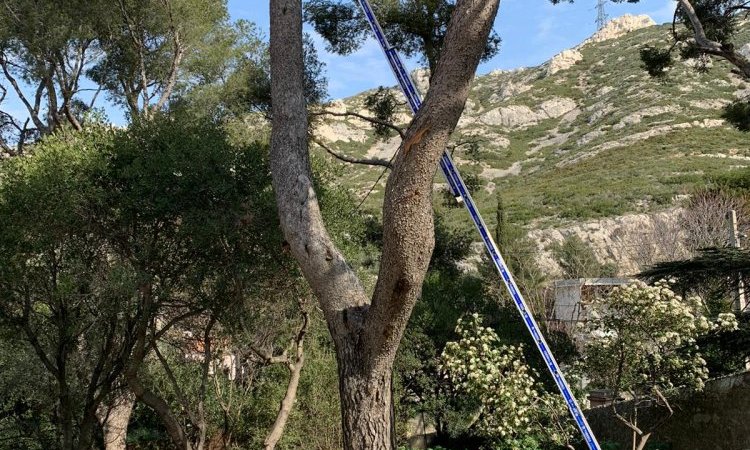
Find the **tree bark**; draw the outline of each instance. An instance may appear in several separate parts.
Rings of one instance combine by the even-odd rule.
[[[127,391],[113,399],[110,405],[101,405],[98,415],[99,420],[102,426],[105,448],[105,450],[126,450],[127,429],[134,406],[135,402],[135,397],[131,392]]]
[[[384,233],[380,273],[372,299],[368,298],[360,282],[330,238],[324,225],[313,186],[309,160],[307,136],[307,114],[303,91],[302,25],[301,0],[270,0],[271,38],[270,44],[273,116],[270,163],[282,230],[293,254],[319,302],[336,347],[345,450],[394,449],[391,377],[393,362],[408,319],[419,295],[434,245],[432,201],[432,183],[440,157],[463,111],[473,77],[482,54],[497,11],[499,0],[459,0],[449,24],[441,57],[437,64],[425,102],[405,134],[406,138],[393,164],[393,171],[387,182],[383,211]]]
[[[345,450],[361,450],[365,449],[380,450],[386,450],[395,449],[395,443],[392,389],[392,378],[390,372],[359,370],[368,363],[362,359],[355,350],[338,355],[339,377],[339,386],[342,420],[343,446]]]

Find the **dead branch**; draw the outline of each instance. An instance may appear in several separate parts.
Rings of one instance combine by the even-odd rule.
[[[325,150],[335,158],[348,163],[364,165],[377,166],[384,167],[388,169],[392,169],[392,162],[381,159],[361,159],[339,154],[334,151],[320,140],[316,138],[311,136],[310,138],[312,142],[313,142]]]
[[[356,117],[365,121],[369,122],[373,124],[381,125],[397,132],[403,141],[405,134],[404,130],[389,122],[376,118],[364,115],[357,113],[347,111],[342,113],[335,112],[328,110],[324,110],[317,112],[311,112],[310,115],[315,116],[327,115],[339,117]]]

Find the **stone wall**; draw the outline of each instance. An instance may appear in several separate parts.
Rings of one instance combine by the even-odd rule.
[[[675,413],[654,435],[650,440],[671,444],[671,450],[750,450],[750,371],[742,374],[709,381],[704,392],[682,399],[677,406]],[[609,406],[587,410],[586,415],[597,437],[600,442],[619,442],[624,450],[630,449],[632,444],[632,432],[613,415]],[[652,416],[659,411],[651,411]]]

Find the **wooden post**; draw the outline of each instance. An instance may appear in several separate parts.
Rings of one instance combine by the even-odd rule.
[[[740,238],[738,230],[737,215],[735,210],[731,210],[727,215],[729,226],[729,245],[735,248],[741,248]],[[734,304],[736,311],[741,313],[746,308],[747,304],[744,289],[744,284],[741,275],[738,277],[736,297]]]

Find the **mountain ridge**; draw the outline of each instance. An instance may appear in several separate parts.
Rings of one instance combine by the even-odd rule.
[[[661,81],[651,78],[641,66],[639,51],[645,45],[668,46],[670,26],[656,25],[648,16],[625,16],[610,21],[604,28],[574,48],[565,50],[539,66],[491,72],[476,78],[453,140],[454,145],[476,140],[479,148],[469,151],[470,145],[458,146],[453,155],[465,177],[479,186],[473,195],[491,227],[500,195],[509,220],[526,226],[539,243],[542,252],[561,237],[556,229],[568,230],[594,245],[598,257],[604,261],[624,257],[602,248],[609,239],[592,238],[572,230],[587,229],[588,224],[627,216],[663,214],[664,210],[676,212],[687,194],[709,176],[750,165],[750,151],[745,134],[730,127],[721,117],[723,106],[750,92],[747,83],[732,73],[728,64],[714,59],[703,73],[694,69],[699,63],[693,60],[677,63]],[[399,140],[394,136],[384,140],[377,139],[363,120],[337,117],[323,122],[316,131],[330,144],[346,155],[388,158],[398,149]],[[370,190],[379,174],[380,169],[347,166],[341,181],[359,196]],[[467,222],[462,210],[450,206],[436,195],[436,209],[452,224]],[[365,113],[364,93],[331,103],[331,108]],[[366,203],[377,212],[384,182],[381,178]],[[750,41],[750,27],[744,22],[735,39],[740,48]],[[398,110],[396,124],[406,126],[411,118],[406,108]],[[421,89],[426,89],[427,73],[419,70],[414,78]],[[445,182],[437,176],[435,191],[445,190]],[[628,273],[637,265],[620,260]]]

